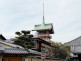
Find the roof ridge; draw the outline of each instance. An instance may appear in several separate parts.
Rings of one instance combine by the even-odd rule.
[[[44,25],[52,24],[54,23],[48,23]],[[34,25],[37,26],[42,24],[36,24],[38,25]]]
[[[70,41],[65,43],[66,44],[76,40],[80,38],[81,36],[78,37]]]

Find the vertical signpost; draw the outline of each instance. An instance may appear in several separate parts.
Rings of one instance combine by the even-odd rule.
[[[46,55],[47,54],[43,53],[41,55],[41,59],[45,59]]]

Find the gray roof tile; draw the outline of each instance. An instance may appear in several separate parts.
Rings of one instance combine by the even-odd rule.
[[[18,45],[7,42],[6,42],[2,40],[0,40],[0,43],[6,44],[15,48],[24,48]],[[7,40],[6,39],[6,41],[7,41]]]
[[[30,53],[35,54],[39,54],[40,55],[42,53],[34,50],[28,49]]]
[[[24,49],[16,48],[5,48],[4,53],[11,54],[28,54],[28,51]]]
[[[34,50],[28,49],[26,49],[22,48],[24,49],[18,48],[5,48],[4,51],[4,53],[9,54],[31,54],[29,53],[34,54],[42,55],[41,54],[41,52],[38,52]]]
[[[81,36],[69,42],[65,43],[65,44],[70,46],[73,45],[81,45]]]

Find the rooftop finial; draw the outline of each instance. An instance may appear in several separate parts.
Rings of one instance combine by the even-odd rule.
[[[44,1],[43,3],[43,17],[44,15]]]
[[[44,1],[43,3],[43,19],[42,26],[45,26],[44,14]]]

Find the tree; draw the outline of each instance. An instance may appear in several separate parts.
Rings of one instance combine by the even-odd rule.
[[[30,34],[30,31],[26,31],[24,30],[20,32],[15,32],[16,36],[17,35],[19,36],[14,38],[17,38],[14,40],[14,44],[20,45],[21,46],[25,48],[29,48],[28,49],[33,47],[34,46],[34,42],[32,40],[33,35]]]
[[[60,43],[56,43],[52,42],[52,47],[53,45],[52,51],[53,49],[53,54],[54,58],[58,58],[65,59],[70,57],[70,47],[65,45],[65,44]]]

